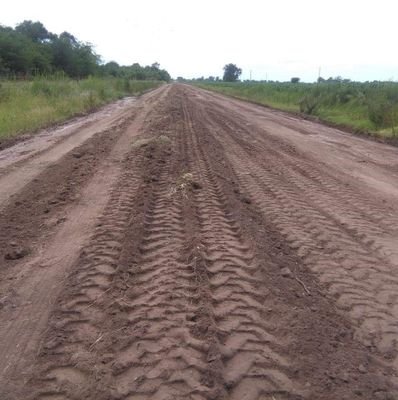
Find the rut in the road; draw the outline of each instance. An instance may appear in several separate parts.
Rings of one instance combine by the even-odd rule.
[[[118,188],[114,191],[102,217],[96,227],[91,240],[83,252],[77,267],[69,279],[67,295],[62,296],[58,303],[58,309],[52,319],[51,330],[42,350],[43,362],[44,366],[37,383],[39,390],[38,398],[78,398],[89,393],[96,380],[101,374],[100,364],[96,352],[96,346],[102,339],[111,339],[105,336],[111,334],[107,330],[107,316],[114,311],[107,308],[112,306],[107,296],[112,288],[113,278],[118,270],[118,261],[122,251],[125,234],[140,184],[138,164],[141,159],[137,158],[126,164],[131,168],[126,170],[120,180]]]
[[[397,349],[398,328],[396,323],[397,309],[390,306],[398,301],[398,278],[388,257],[393,254],[383,247],[384,239],[395,235],[397,220],[396,216],[384,218],[385,212],[376,201],[358,196],[351,188],[345,187],[326,171],[319,171],[317,165],[300,157],[296,150],[271,135],[264,136],[259,132],[254,133],[235,115],[233,119],[224,111],[206,108],[206,122],[213,127],[213,134],[227,150],[225,154],[233,166],[243,192],[247,193],[266,218],[271,219],[293,250],[297,251],[303,262],[319,275],[320,282],[324,282],[342,310],[347,311],[358,326],[357,337],[370,348],[375,347],[389,359],[393,359]],[[248,138],[253,138],[252,144]]]
[[[184,107],[189,154],[187,158],[190,162],[190,168],[204,188],[195,195],[196,213],[199,219],[200,236],[204,251],[211,303],[213,307],[213,319],[220,338],[218,345],[223,367],[222,377],[229,392],[229,399],[258,399],[278,393],[279,399],[285,393],[292,397],[299,392],[298,386],[287,377],[292,373],[293,366],[291,361],[279,353],[287,343],[269,334],[264,316],[266,301],[261,285],[260,266],[249,243],[243,238],[238,224],[228,210],[225,197],[205,154],[199,144],[191,122],[192,118],[188,110]]]

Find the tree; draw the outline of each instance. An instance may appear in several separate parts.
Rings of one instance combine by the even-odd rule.
[[[121,66],[113,61],[103,65],[100,58],[95,52],[92,44],[81,41],[70,33],[64,32],[59,35],[49,32],[41,22],[24,21],[13,28],[0,25],[0,75],[15,74],[19,76],[29,76],[39,74],[61,72],[72,78],[83,78],[90,75],[111,76],[126,79],[170,81],[171,77],[165,69],[161,69],[158,61],[144,67],[136,63],[130,66]]]
[[[292,77],[291,79],[291,83],[299,83],[300,82],[300,78],[298,77]]]
[[[238,80],[242,72],[243,71],[234,64],[230,63],[231,64],[226,64],[224,67],[224,71],[223,80],[227,82],[234,82]]]
[[[112,61],[107,63],[102,67],[102,68],[105,75],[109,75],[117,78],[120,68],[119,64],[114,61]]]
[[[59,37],[52,41],[52,46],[53,62],[56,69],[64,71],[68,75],[72,77],[81,78],[95,73],[100,60],[98,55],[93,50],[91,44],[79,42],[74,36],[67,32],[62,32]]]
[[[26,20],[16,26],[15,31],[22,34],[30,39],[34,42],[42,42],[51,39],[54,35],[50,34],[41,22],[33,22],[29,20]]]

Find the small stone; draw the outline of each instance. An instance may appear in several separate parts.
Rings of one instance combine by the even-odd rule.
[[[344,372],[343,372],[340,377],[341,377],[341,380],[345,382],[349,382],[349,377],[348,373]]]
[[[15,260],[20,259],[24,257],[28,254],[28,251],[26,249],[19,247],[17,248],[15,248],[6,253],[4,257],[7,260]]]
[[[193,180],[191,184],[193,189],[198,190],[202,189],[202,185],[198,182],[194,181]]]
[[[242,202],[247,203],[245,204],[250,204],[252,203],[251,199],[250,199],[247,197],[242,197]]]
[[[283,267],[285,268],[282,268],[280,272],[283,277],[291,277],[292,273],[290,269],[287,267]]]
[[[112,362],[114,360],[114,356],[113,358],[112,354],[107,353],[102,356],[101,361],[104,365],[105,364]]]
[[[329,378],[333,380],[336,378],[336,374],[335,373],[331,371],[327,371],[326,373]]]
[[[367,371],[366,367],[362,364],[360,364],[358,368],[358,371],[362,373],[366,373]]]
[[[81,158],[83,154],[79,152],[74,152],[73,154],[72,152],[72,156],[75,158]]]

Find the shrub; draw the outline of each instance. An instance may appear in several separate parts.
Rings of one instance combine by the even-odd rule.
[[[301,112],[310,115],[314,115],[318,109],[320,105],[319,100],[319,98],[313,95],[307,95],[302,98],[299,103],[300,111]]]

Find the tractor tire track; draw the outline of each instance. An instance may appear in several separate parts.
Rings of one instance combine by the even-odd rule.
[[[106,294],[112,289],[112,282],[118,268],[118,261],[122,251],[125,234],[141,182],[138,166],[141,157],[136,157],[124,172],[104,211],[94,231],[90,242],[85,248],[78,263],[79,268],[75,268],[68,285],[70,295],[61,297],[57,314],[53,318],[53,329],[63,333],[55,339],[49,339],[44,346],[44,353],[50,360],[44,369],[46,378],[42,380],[43,390],[37,395],[38,399],[56,398],[81,398],[95,383],[96,375],[101,371],[89,370],[97,365],[96,354],[92,352],[97,340],[101,340],[108,307]]]
[[[398,316],[396,307],[390,307],[398,302],[398,277],[395,273],[391,258],[392,253],[374,238],[390,237],[396,233],[395,220],[379,223],[382,215],[377,205],[347,190],[338,193],[338,184],[326,172],[327,181],[316,174],[316,167],[310,172],[306,162],[298,157],[293,163],[294,155],[289,158],[279,150],[275,150],[273,140],[263,139],[264,144],[258,141],[255,146],[242,137],[242,131],[249,135],[249,130],[241,124],[236,125],[227,115],[220,115],[208,110],[206,123],[212,126],[219,143],[227,149],[226,154],[234,168],[243,192],[247,194],[263,213],[265,217],[271,219],[294,251],[296,251],[306,265],[319,276],[320,281],[325,284],[341,310],[348,312],[357,327],[357,336],[366,346],[376,348],[396,368],[398,367],[397,348],[398,327],[396,321]],[[267,158],[260,158],[261,152],[266,152]],[[351,207],[350,203],[362,205],[357,207]]]
[[[267,152],[267,163],[271,163],[279,175],[294,182],[306,198],[319,208],[324,208],[327,203],[327,212],[341,224],[348,229],[374,251],[384,251],[382,255],[391,255],[391,250],[385,248],[387,243],[385,239],[392,235],[398,236],[397,226],[398,218],[393,212],[388,218],[384,218],[385,209],[379,206],[380,201],[366,197],[360,197],[349,185],[341,185],[341,180],[325,170],[325,166],[313,160],[308,160],[295,148],[274,137],[265,128],[260,128],[263,134],[253,133],[239,116],[235,115],[233,119],[225,114],[226,110],[220,116],[220,109],[206,107],[206,112],[213,121],[217,120],[218,127],[222,126],[223,131],[232,131],[240,135],[234,137],[240,145],[249,149],[253,149],[249,143],[256,143],[257,148]],[[245,138],[251,137],[252,141],[248,142]],[[344,177],[349,180],[349,174]]]
[[[186,132],[189,132],[189,159],[191,163],[191,170],[203,188],[195,194],[195,206],[199,221],[199,231],[204,255],[203,259],[209,286],[210,297],[213,310],[212,318],[219,337],[218,344],[220,356],[223,366],[223,379],[228,390],[228,398],[254,400],[275,396],[279,398],[301,398],[299,385],[288,377],[292,374],[293,362],[282,355],[284,346],[288,346],[288,342],[280,340],[268,332],[264,316],[266,298],[260,288],[261,277],[259,264],[250,245],[241,235],[239,224],[232,217],[228,210],[225,197],[206,156],[198,142],[197,136],[201,132],[193,127],[193,122],[201,119],[197,116],[193,117],[185,107]]]

